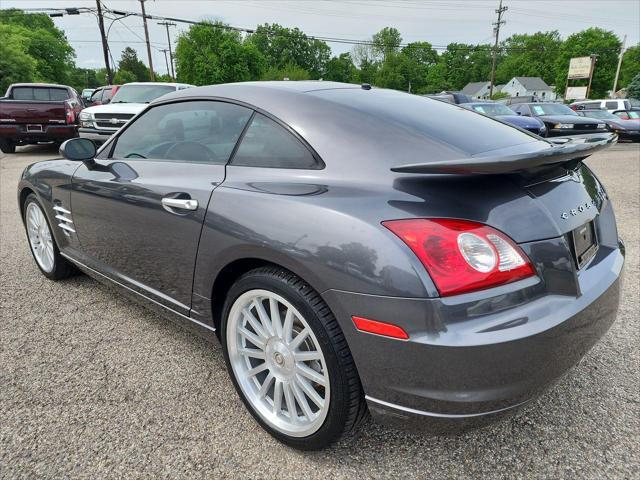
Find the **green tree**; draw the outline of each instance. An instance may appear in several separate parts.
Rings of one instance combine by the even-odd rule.
[[[312,78],[320,78],[324,73],[326,65],[330,58],[331,49],[325,42],[310,38],[297,28],[290,29],[276,24],[264,24],[257,27],[254,33],[247,38],[246,42],[254,46],[264,56],[268,68],[281,69],[288,65],[294,64],[307,71]]]
[[[291,81],[300,80],[306,80],[310,79],[310,73],[293,63],[291,63],[281,68],[272,67],[266,70],[262,75],[261,80],[277,80],[281,81],[286,79]]]
[[[178,38],[175,54],[177,77],[179,81],[199,85],[203,85],[254,80],[259,79],[264,69],[264,59],[255,46],[248,43],[243,43],[239,32],[228,28],[220,22],[194,25]]]
[[[640,73],[640,44],[628,48],[623,55],[618,86],[621,88],[628,86],[634,77]]]
[[[2,96],[10,84],[21,82],[34,82],[37,76],[37,62],[28,52],[28,43],[30,39],[23,26],[0,24],[0,60],[0,96]]]
[[[398,53],[402,42],[402,38],[400,32],[396,29],[392,27],[386,27],[372,36],[372,44],[373,52],[377,59],[383,61],[390,56]]]
[[[401,50],[402,66],[401,66],[403,75],[407,84],[407,90],[410,87],[411,92],[418,93],[426,93],[428,82],[428,73],[430,69],[438,63],[439,58],[437,53],[429,42],[415,42],[409,44]]]
[[[638,99],[640,100],[640,74],[639,72],[632,80],[628,85],[627,88],[627,95],[629,98]]]
[[[564,87],[568,71],[570,59],[576,57],[588,56],[593,54],[598,55],[594,70],[590,94],[590,98],[603,98],[612,87],[615,73],[617,68],[618,56],[621,46],[620,40],[613,32],[598,28],[589,28],[569,36],[563,44],[556,61],[556,85]],[[586,80],[574,84],[586,84]]]
[[[128,70],[123,69],[119,69],[114,76],[113,79],[114,84],[119,85],[139,81],[139,80],[135,73]]]
[[[35,62],[35,75],[31,80],[60,83],[64,84],[69,82],[74,65],[75,52],[68,42],[63,32],[56,27],[50,17],[45,14],[26,14],[20,10],[14,9],[0,10],[0,24],[22,27],[12,29],[11,34],[12,38],[21,37],[20,43],[24,44],[21,51],[31,57]],[[5,43],[4,35],[0,43]]]
[[[506,83],[515,76],[540,77],[548,84],[553,85],[556,81],[556,60],[563,43],[558,31],[550,31],[548,32],[539,32],[532,34],[516,34],[503,41],[500,46],[503,53],[497,66],[496,73],[496,83]]]
[[[96,70],[90,69],[78,68],[74,67],[71,72],[70,78],[69,85],[76,89],[79,93],[86,88],[95,88],[101,85],[98,81],[96,75]]]
[[[487,45],[474,45],[451,43],[443,53],[440,60],[444,65],[446,81],[449,87],[454,90],[461,90],[468,82],[488,81],[491,69],[491,47]]]
[[[343,53],[337,57],[333,57],[326,65],[325,69],[325,73],[323,77],[326,80],[348,83],[357,82],[358,80],[358,73],[349,53]]]
[[[138,58],[136,50],[130,47],[127,47],[122,51],[120,60],[118,63],[118,71],[125,71],[133,74],[135,80],[128,80],[131,81],[136,81],[145,82],[150,80],[150,74],[149,70],[143,62]],[[118,81],[117,83],[122,83]]]
[[[425,85],[421,93],[439,93],[439,92],[452,89],[447,79],[446,65],[443,61],[439,60],[439,62],[431,67],[429,69],[426,76]]]

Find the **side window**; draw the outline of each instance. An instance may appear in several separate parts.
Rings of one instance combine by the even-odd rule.
[[[102,89],[101,89],[94,91],[94,92],[91,96],[90,101],[93,102],[100,101],[102,96]]]
[[[618,102],[616,101],[607,101],[605,104],[605,108],[609,110],[614,110],[618,108]]]
[[[162,161],[168,161],[222,164],[226,163],[252,113],[250,109],[229,103],[210,101],[184,101],[153,107],[138,118],[119,135],[112,156],[119,159],[150,159]]]
[[[321,167],[306,146],[291,133],[274,121],[261,114],[256,113],[243,138],[231,162],[231,165],[272,168],[317,169]]]
[[[102,101],[104,102],[106,100],[110,100],[112,96],[112,88],[105,88],[103,94],[103,95]]]

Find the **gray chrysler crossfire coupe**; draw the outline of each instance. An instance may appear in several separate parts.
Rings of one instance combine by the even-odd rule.
[[[236,391],[258,423],[277,439],[300,449],[320,448],[354,430],[370,412],[375,418],[395,423],[457,426],[499,416],[533,398],[579,361],[613,323],[618,307],[625,248],[618,237],[613,210],[604,188],[582,159],[615,142],[615,135],[604,133],[550,141],[458,106],[395,91],[328,82],[259,82],[194,88],[162,96],[120,130],[98,151],[90,140],[75,138],[60,147],[64,159],[36,163],[25,169],[17,192],[30,248],[43,275],[57,281],[81,270],[211,337],[218,335]]]

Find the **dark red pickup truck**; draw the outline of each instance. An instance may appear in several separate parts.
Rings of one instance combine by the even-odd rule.
[[[73,88],[63,85],[32,83],[10,85],[4,97],[0,98],[0,150],[5,153],[14,153],[16,146],[44,142],[53,142],[60,143],[67,139],[78,136],[77,130],[79,114],[84,105],[80,97]]]

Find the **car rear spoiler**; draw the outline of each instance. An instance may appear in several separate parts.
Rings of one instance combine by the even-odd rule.
[[[427,174],[499,174],[512,173],[556,164],[575,163],[617,142],[617,136],[611,132],[602,134],[592,134],[546,139],[553,144],[550,148],[537,151],[520,154],[479,156],[453,160],[448,160],[404,165],[390,168],[393,172]]]

